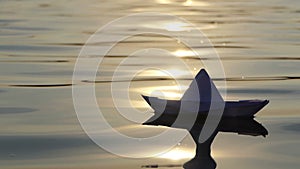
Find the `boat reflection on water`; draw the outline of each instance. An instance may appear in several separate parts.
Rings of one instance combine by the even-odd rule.
[[[198,118],[193,126],[189,131],[192,137],[196,144],[196,154],[194,158],[187,162],[182,165],[160,165],[156,164],[152,165],[145,165],[141,167],[144,168],[177,167],[182,167],[185,169],[215,169],[217,165],[212,156],[211,155],[211,145],[218,132],[222,132],[237,133],[242,135],[259,136],[265,136],[269,134],[266,128],[252,118],[222,118],[218,126],[214,132],[210,137],[210,138],[203,143],[198,143],[198,139],[206,119],[205,117],[198,117]],[[145,122],[144,125],[159,125],[171,127],[173,123],[176,119],[176,117],[165,116],[164,113],[162,116],[153,121],[149,122]]]

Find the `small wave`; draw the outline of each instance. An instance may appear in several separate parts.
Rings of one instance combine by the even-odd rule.
[[[12,114],[27,113],[37,111],[37,109],[22,107],[0,107],[0,114]]]
[[[0,62],[7,63],[25,63],[23,62],[28,63],[65,63],[70,61],[67,60],[4,60],[0,61]]]
[[[217,81],[255,81],[270,81],[285,80],[289,80],[300,79],[300,76],[276,76],[272,77],[239,77],[221,78],[212,78],[212,80]],[[103,83],[120,82],[139,81],[158,81],[175,80],[172,78],[165,77],[163,78],[157,77],[159,78],[142,78],[131,80],[120,80],[116,81],[106,80],[98,80],[94,81],[88,80],[84,80],[81,82],[92,83]],[[176,78],[176,80],[192,80],[194,79],[188,78]]]
[[[72,86],[72,84],[12,84],[14,85],[10,85],[8,86],[15,87],[59,87]]]
[[[300,132],[300,123],[293,123],[295,124],[291,124],[283,126],[281,127],[285,130],[296,132]]]
[[[300,57],[227,57],[213,58],[201,57],[201,58],[189,56],[183,56],[181,57],[186,59],[203,60],[215,60],[219,59],[224,60],[233,60],[231,61],[238,60],[300,60]]]

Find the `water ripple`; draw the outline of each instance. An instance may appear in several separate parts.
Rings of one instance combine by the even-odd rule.
[[[300,79],[300,76],[272,76],[268,77],[238,77],[220,78],[212,78],[212,80],[217,81],[255,81],[269,81],[288,80],[293,80]],[[81,82],[92,83],[103,83],[120,82],[139,81],[158,81],[173,80],[173,78],[163,77],[157,77],[153,78],[139,78],[132,80],[121,80],[117,81],[103,80],[89,81],[91,80],[84,80]],[[188,78],[176,78],[176,80],[192,80],[194,79]]]
[[[14,159],[21,159],[42,158],[48,157],[64,156],[71,153],[73,151],[65,151],[68,150],[72,150],[72,149],[76,150],[89,147],[94,148],[91,140],[84,135],[48,135],[42,135],[0,135],[0,150],[1,148],[0,157],[2,159],[8,159],[14,157]],[[56,152],[64,150],[63,154],[61,153],[50,153],[56,150]]]
[[[25,63],[23,62],[30,63],[62,63],[71,62],[67,60],[1,60],[0,63],[2,62],[5,63]]]
[[[300,123],[293,123],[295,124],[291,124],[283,126],[282,128],[285,130],[296,132],[299,132],[300,134]]]
[[[22,107],[0,107],[0,115],[3,114],[12,114],[27,113],[37,111],[37,109]]]
[[[19,51],[23,52],[36,51],[34,52],[39,51],[43,52],[48,51],[66,51],[67,49],[66,47],[58,46],[46,46],[30,45],[0,45],[0,51]]]
[[[38,88],[45,87],[61,87],[72,86],[72,84],[12,84],[14,85],[10,85],[8,86],[15,87],[32,87],[30,88],[35,87],[40,87]]]

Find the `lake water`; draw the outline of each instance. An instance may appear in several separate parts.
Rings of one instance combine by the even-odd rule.
[[[197,27],[210,39],[221,59],[227,81],[227,100],[260,99],[267,99],[271,102],[254,118],[270,132],[266,138],[241,135],[220,131],[211,144],[211,155],[218,168],[290,168],[299,168],[300,146],[300,92],[299,88],[300,82],[299,56],[300,48],[300,1],[295,0],[235,1],[215,0],[211,1],[181,0],[149,0],[145,1],[129,0],[115,2],[105,1],[53,0],[45,1],[29,0],[25,1],[13,0],[10,1],[1,1],[0,16],[0,159],[0,168],[28,168],[32,169],[57,168],[106,168],[113,169],[122,168],[127,169],[147,167],[180,168],[195,155],[195,144],[191,136],[187,135],[181,142],[167,152],[151,158],[126,158],[111,154],[94,144],[84,132],[77,118],[72,99],[72,78],[75,62],[82,47],[91,35],[101,27],[115,19],[130,14],[142,12],[158,12],[171,14],[186,19]],[[185,61],[194,71],[194,75],[203,65],[184,47],[168,37],[147,34],[127,39],[118,44],[104,59],[95,83],[97,100],[107,121],[120,132],[133,137],[145,137],[164,131],[166,127],[151,127],[129,122],[118,116],[110,97],[111,77],[119,63],[134,51],[147,48],[160,48],[166,50]],[[173,80],[160,71],[151,70],[138,73],[131,83],[129,89],[131,105],[138,110],[148,110],[149,106],[141,99],[140,94],[148,94],[161,88],[167,97],[178,98],[182,93],[176,86]],[[192,79],[184,78],[186,71],[172,62],[175,57],[166,57],[156,52],[157,55],[147,56],[145,61],[141,62],[137,59],[126,65],[126,71],[121,72],[124,77],[151,62],[169,71],[174,71],[183,84],[188,85]],[[135,33],[136,29],[125,29],[135,24],[143,25],[145,29],[157,28],[159,24],[171,26],[170,32],[187,28],[179,24],[174,31],[173,22],[158,17],[149,21],[144,17],[137,23],[128,22],[110,33],[114,35]],[[139,152],[147,152],[162,147],[164,143],[149,146]],[[134,149],[125,142],[121,145],[114,145],[128,151]],[[99,47],[114,43],[108,37]],[[203,163],[203,168],[213,168],[209,160]],[[203,48],[203,59],[209,56],[209,49]],[[80,85],[93,84],[93,81],[83,81]],[[213,77],[218,86],[221,77]],[[187,132],[183,130],[173,129],[179,133]],[[106,140],[114,144],[115,140]],[[88,101],[82,105],[89,106]],[[120,87],[120,91],[126,90]]]

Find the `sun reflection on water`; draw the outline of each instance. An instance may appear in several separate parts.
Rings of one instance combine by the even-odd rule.
[[[192,0],[183,0],[179,1],[165,0],[156,0],[157,3],[162,4],[176,4],[186,6],[208,6],[211,5],[207,2],[204,2]]]
[[[151,96],[156,97],[167,99],[176,100],[180,99],[182,96],[183,90],[184,92],[187,88],[187,86],[179,86],[181,87],[174,85],[173,86],[169,85],[171,86],[166,86],[148,87],[144,87],[138,88],[137,87],[136,92]]]
[[[185,50],[179,49],[175,51],[174,50],[173,54],[178,57],[190,57],[197,56],[194,52],[190,50]]]
[[[177,69],[173,68],[175,69],[168,69],[164,70],[154,69],[144,71],[139,74],[139,77],[168,77],[173,78],[170,76],[176,77],[183,76],[188,74],[189,73],[183,70]]]
[[[189,159],[193,158],[195,154],[193,152],[185,150],[183,150],[179,148],[177,148],[170,150],[170,151],[163,154],[157,157],[160,158],[173,160],[175,161],[185,159]]]
[[[169,31],[182,31],[189,30],[189,27],[186,27],[189,25],[186,23],[177,21],[175,22],[168,22],[164,24],[163,23],[163,28],[164,28]]]
[[[152,23],[148,23],[142,24],[145,26],[143,27],[154,29],[161,29],[173,32],[182,31],[191,31],[189,30],[194,29],[189,26],[189,24],[181,21],[174,21],[165,20],[161,21],[158,21],[154,23],[150,24]]]

